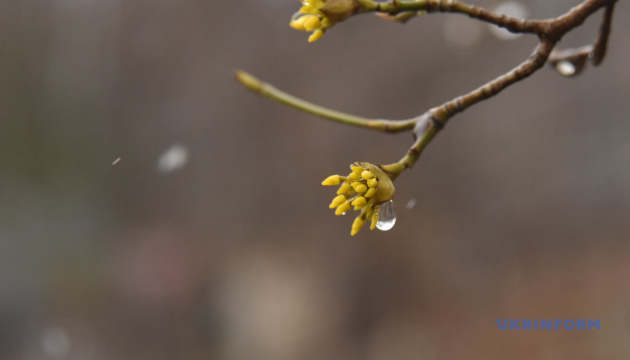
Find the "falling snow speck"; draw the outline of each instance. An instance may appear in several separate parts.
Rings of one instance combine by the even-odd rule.
[[[162,154],[158,160],[157,165],[157,170],[161,173],[169,173],[179,169],[183,167],[187,164],[189,156],[188,149],[184,145],[178,144],[173,145]]]
[[[121,158],[122,157],[119,157],[115,159],[112,163],[112,165],[116,165],[120,162]]]
[[[414,199],[410,199],[406,205],[406,209],[408,210],[412,210],[416,204],[416,200]]]
[[[393,228],[395,224],[396,220],[396,215],[394,211],[394,204],[393,200],[391,200],[381,205],[378,213],[379,219],[375,226],[379,229],[383,231],[387,231]]]

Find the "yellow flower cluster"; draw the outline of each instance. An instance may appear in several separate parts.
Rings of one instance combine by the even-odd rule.
[[[337,194],[338,196],[334,198],[329,207],[335,210],[336,215],[343,215],[353,207],[355,211],[362,211],[355,219],[352,225],[351,234],[353,236],[362,228],[366,221],[371,221],[370,229],[373,230],[379,220],[379,209],[381,204],[392,199],[394,192],[393,184],[389,176],[381,169],[376,165],[368,163],[356,163],[350,166],[352,171],[348,176],[333,175],[322,181],[322,185],[329,186],[333,186],[340,185]]]
[[[290,26],[298,30],[312,32],[308,40],[310,42],[316,41],[322,37],[325,31],[334,25],[334,22],[321,11],[325,4],[325,0],[301,0],[302,4],[302,8],[295,14],[293,16],[290,23]]]

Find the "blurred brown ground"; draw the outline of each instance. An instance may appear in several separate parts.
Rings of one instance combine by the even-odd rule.
[[[630,168],[629,163],[630,27],[628,2],[619,1],[607,60],[574,79],[565,79],[546,68],[495,98],[458,115],[424,153],[416,167],[397,180],[397,226],[389,232],[365,231],[350,239],[350,217],[333,217],[327,207],[333,192],[318,185],[328,174],[345,172],[352,161],[393,162],[403,155],[412,140],[408,134],[386,135],[329,123],[264,100],[242,89],[232,77],[239,67],[318,104],[371,117],[408,118],[469,90],[510,69],[529,55],[536,39],[499,40],[485,26],[458,15],[430,15],[401,26],[364,15],[334,27],[319,43],[307,44],[307,35],[288,28],[288,19],[299,6],[298,1],[138,0],[7,0],[0,3],[0,359],[271,359],[368,359],[627,359],[630,354]],[[495,318],[601,318],[601,331],[498,331]],[[532,19],[559,15],[580,1],[522,1]],[[188,163],[166,174],[155,167],[159,157],[175,143],[187,150]],[[593,40],[601,18],[597,14],[560,46],[580,46]],[[474,3],[491,8],[499,2],[479,0]],[[405,206],[412,198],[417,203],[410,211]]]

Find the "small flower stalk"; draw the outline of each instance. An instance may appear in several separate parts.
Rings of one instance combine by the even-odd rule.
[[[332,201],[329,207],[335,210],[335,215],[342,215],[352,209],[360,212],[353,222],[351,230],[352,237],[364,226],[367,221],[370,225],[370,230],[376,228],[379,221],[379,212],[381,205],[388,202],[393,199],[395,189],[390,175],[384,170],[380,166],[369,163],[355,163],[351,165],[352,172],[347,176],[333,175],[323,180],[322,185],[327,186],[338,186],[337,195]]]
[[[302,6],[300,10],[291,17],[290,26],[297,30],[312,32],[308,40],[310,43],[318,40],[323,36],[325,32],[337,23],[346,19],[353,14],[359,8],[359,4],[354,0],[301,0]]]

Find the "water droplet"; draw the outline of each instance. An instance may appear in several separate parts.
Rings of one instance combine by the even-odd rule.
[[[389,200],[391,201],[385,203],[381,205],[378,213],[379,217],[376,227],[380,230],[385,231],[389,230],[394,227],[396,220],[396,216],[394,210],[394,205],[393,200]]]
[[[569,77],[575,75],[577,70],[575,64],[568,60],[563,60],[558,62],[555,66],[556,71],[562,75],[565,76]]]

